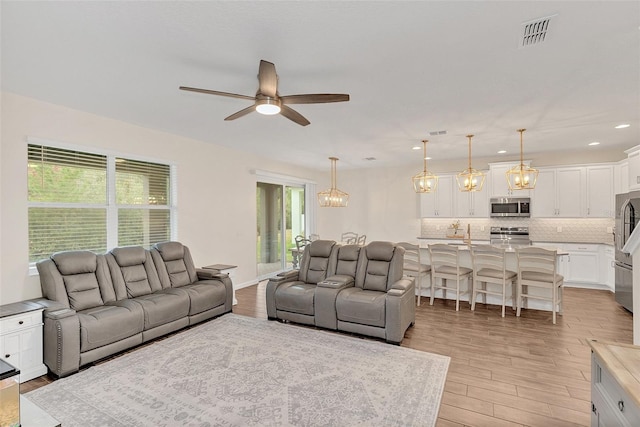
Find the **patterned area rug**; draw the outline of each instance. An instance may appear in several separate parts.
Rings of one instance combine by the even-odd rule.
[[[435,426],[449,362],[447,357],[335,333],[230,314],[218,318],[33,391],[25,395],[66,427],[131,426],[374,426]]]

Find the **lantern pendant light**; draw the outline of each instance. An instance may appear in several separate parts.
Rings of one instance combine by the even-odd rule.
[[[423,171],[419,173],[412,177],[413,186],[416,193],[430,193],[436,191],[437,186],[438,182],[438,176],[433,174],[427,170],[427,166],[426,145],[429,140],[423,140]]]
[[[330,157],[331,163],[331,189],[317,193],[318,201],[321,207],[347,207],[349,199],[349,194],[339,190],[336,187],[336,163],[339,159],[335,157]]]
[[[468,168],[459,173],[456,177],[459,189],[462,192],[470,192],[481,191],[486,177],[485,173],[472,168],[471,163],[471,140],[474,135],[467,135],[468,141]]]
[[[515,166],[506,172],[506,177],[508,184],[510,190],[521,190],[534,189],[536,184],[537,179],[539,172],[538,170],[525,165],[523,159],[523,132],[527,129],[519,129],[516,131],[520,133],[520,164]]]

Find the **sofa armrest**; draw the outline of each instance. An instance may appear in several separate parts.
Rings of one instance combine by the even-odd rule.
[[[44,313],[44,318],[46,319],[59,320],[68,317],[76,315],[76,311],[72,309],[66,308],[62,308],[62,309],[46,311]]]
[[[200,269],[196,269],[196,274],[197,272],[198,279],[202,280],[221,279],[228,277],[228,275],[229,274],[220,272],[220,270],[210,269],[202,269],[198,268]]]
[[[395,282],[387,292],[388,295],[398,296],[402,296],[407,292],[413,290],[415,286],[415,280],[413,277],[409,278],[406,277],[402,279]]]
[[[79,317],[75,310],[64,307],[58,309],[46,308],[44,313],[43,342],[43,356],[44,362],[52,373],[58,377],[62,377],[78,371],[80,363],[80,326]]]
[[[270,278],[269,281],[279,282],[284,281],[286,281],[297,280],[297,279],[299,275],[299,270],[289,270],[291,271],[282,272],[280,273],[276,276]]]
[[[349,287],[354,286],[354,278],[350,276],[344,275],[336,275],[329,277],[322,281],[317,283],[317,286],[321,288],[328,288],[336,290],[343,289]]]

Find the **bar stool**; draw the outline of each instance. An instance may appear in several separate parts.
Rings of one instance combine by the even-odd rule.
[[[536,247],[516,249],[518,264],[517,297],[517,310],[516,315],[520,316],[524,300],[534,299],[552,302],[552,312],[553,324],[556,324],[556,313],[562,314],[563,280],[563,276],[557,273],[557,251]],[[551,290],[551,296],[547,296],[531,293],[529,288],[547,290]]]
[[[501,297],[502,305],[502,317],[505,317],[506,293],[507,283],[511,284],[511,297],[513,308],[515,308],[517,273],[506,269],[506,264],[505,249],[503,249],[488,245],[473,245],[471,249],[473,268],[473,278],[471,302],[471,310],[474,311],[478,293],[482,294],[483,303],[486,304],[487,295],[493,295]],[[500,291],[487,289],[489,284],[502,286]]]
[[[454,245],[440,244],[428,244],[430,256],[431,272],[431,285],[430,306],[434,303],[435,290],[442,289],[444,298],[446,301],[446,294],[447,290],[454,289],[446,286],[447,280],[456,280],[456,312],[459,308],[460,296],[469,293],[470,283],[466,291],[460,292],[460,282],[465,279],[472,281],[472,269],[460,266],[459,261],[459,247]],[[437,285],[436,281],[437,277],[441,279],[443,285]]]
[[[403,274],[410,277],[414,277],[417,282],[418,297],[417,304],[420,307],[421,290],[422,278],[429,276],[431,269],[431,265],[421,263],[420,246],[406,242],[399,242],[396,246],[404,247],[405,251],[403,269]]]

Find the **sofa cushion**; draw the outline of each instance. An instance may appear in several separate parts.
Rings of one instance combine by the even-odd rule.
[[[121,267],[122,274],[126,285],[127,293],[130,298],[133,298],[151,293],[152,289],[148,279],[146,270],[143,264],[138,264],[125,267]]]
[[[359,288],[347,288],[339,293],[336,300],[336,311],[338,320],[347,322],[379,327],[385,327],[386,305],[386,293],[373,291],[364,290]]]
[[[290,312],[307,315],[314,315],[314,298],[316,285],[298,281],[294,281],[279,285],[275,293],[275,299],[277,310]]]
[[[110,344],[121,340],[142,332],[144,321],[144,314],[141,306],[133,301],[129,300],[124,300],[120,301],[115,301],[103,306],[91,308],[77,313],[80,322],[81,352],[84,352]]]
[[[178,287],[190,284],[191,282],[187,269],[186,265],[183,259],[177,259],[179,260],[166,261],[165,263],[169,277],[170,281],[172,287]]]
[[[168,288],[138,297],[132,300],[142,305],[144,313],[144,330],[148,330],[153,328],[188,316],[190,307],[190,301],[188,293],[181,289]]]
[[[390,263],[387,261],[371,260],[371,258],[367,264],[366,276],[365,277],[363,289],[382,292],[386,292]]]
[[[163,242],[155,245],[156,249],[158,250],[162,257],[165,262],[167,261],[178,260],[183,259],[185,255],[184,246],[179,242]]]
[[[70,308],[79,311],[103,305],[104,303],[100,291],[96,275],[93,273],[85,273],[63,276],[63,280],[69,300]]]
[[[222,282],[214,280],[203,280],[192,284],[181,287],[180,290],[184,290],[188,294],[190,301],[190,306],[189,315],[192,316],[225,304],[226,300],[226,287]]]
[[[361,247],[357,245],[346,245],[339,248],[336,271],[336,275],[347,275],[355,278],[356,272],[357,264]]]

